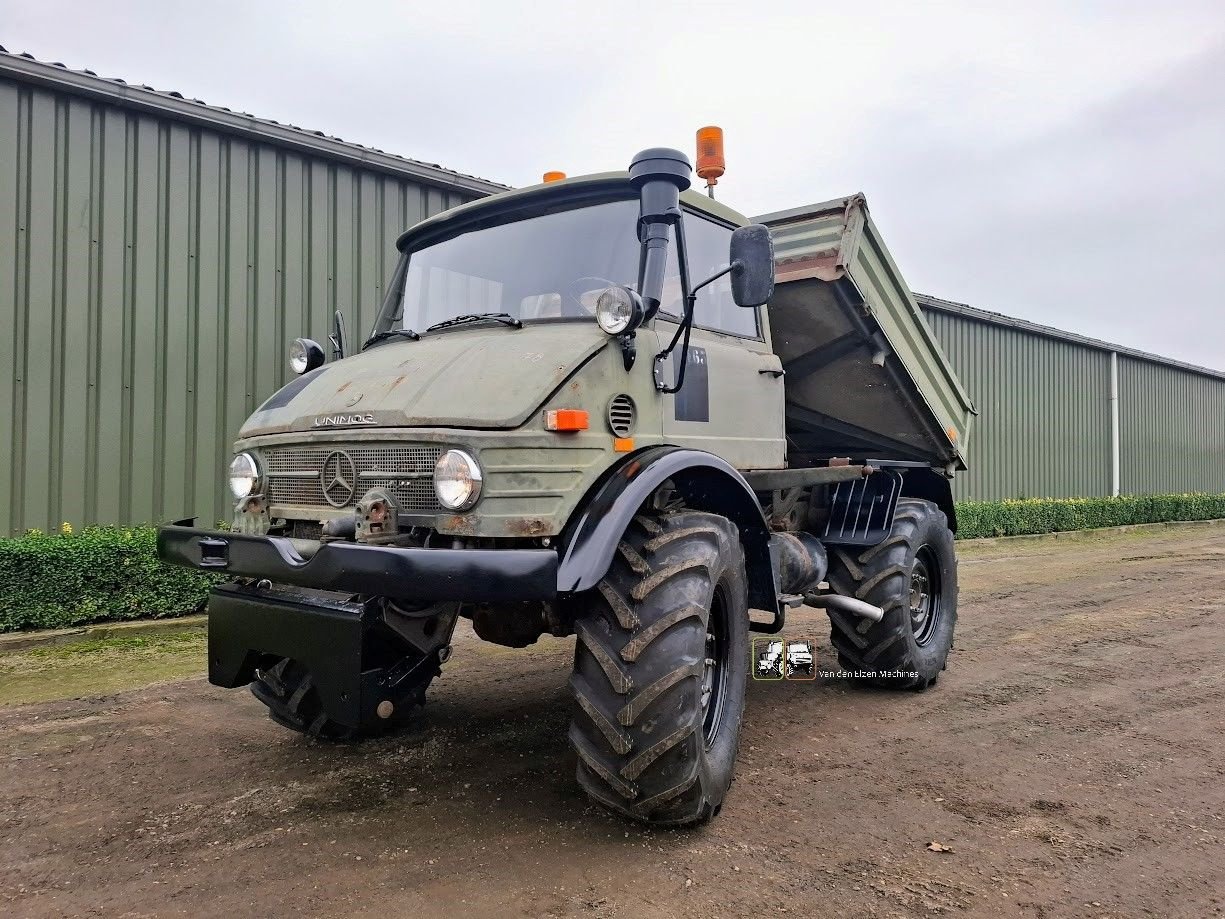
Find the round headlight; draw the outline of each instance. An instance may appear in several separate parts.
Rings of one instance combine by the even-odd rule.
[[[233,458],[229,467],[229,480],[231,491],[236,499],[241,499],[250,495],[255,489],[258,478],[258,469],[253,457],[247,453],[240,453]]]
[[[292,342],[289,349],[289,363],[292,371],[296,374],[301,375],[322,365],[326,359],[323,350],[319,344],[310,339],[300,338]]]
[[[437,460],[434,473],[434,484],[436,495],[441,505],[448,510],[465,510],[473,506],[479,497],[482,485],[482,472],[475,459],[463,451],[457,450],[449,450]]]
[[[633,330],[642,322],[643,308],[641,299],[637,293],[623,286],[606,288],[597,298],[595,312],[598,324],[607,334],[617,335]]]

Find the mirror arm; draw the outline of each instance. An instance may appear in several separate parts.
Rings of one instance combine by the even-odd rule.
[[[673,394],[679,392],[683,385],[687,361],[690,336],[697,293],[690,293],[685,300],[684,314],[673,337],[668,346],[658,353],[655,358],[654,374],[656,389],[662,394]],[[675,386],[668,386],[663,380],[662,373],[665,361],[673,352],[683,333],[683,340]]]
[[[742,264],[738,259],[712,275],[694,287],[685,297],[685,312],[680,325],[668,346],[656,356],[656,387],[662,393],[674,393],[679,391],[683,385],[688,353],[689,335],[694,319],[697,293],[703,288],[720,278],[740,268]],[[659,375],[661,363],[675,348],[683,330],[684,336],[683,352],[675,386],[670,388],[664,384]]]
[[[334,331],[328,336],[332,346],[332,360],[339,360],[344,358],[347,348],[345,323],[342,311],[337,309],[334,314]]]
[[[686,241],[684,229],[684,219],[676,222],[676,233],[678,264],[684,307],[683,315],[676,331],[668,345],[656,355],[653,371],[656,389],[663,394],[673,394],[679,391],[683,385],[688,355],[690,334],[694,318],[697,290],[716,278],[710,278],[697,288],[691,289]],[[667,386],[661,375],[664,361],[673,353],[683,333],[683,340],[675,386]]]
[[[693,295],[703,288],[718,279],[732,272],[742,268],[743,264],[740,260],[732,262],[727,266],[703,281],[693,288]]]

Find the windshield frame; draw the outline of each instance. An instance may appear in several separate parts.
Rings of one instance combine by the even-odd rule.
[[[416,252],[466,234],[542,216],[622,201],[637,201],[638,193],[624,178],[580,186],[569,190],[570,194],[559,194],[550,188],[549,193],[534,199],[511,195],[504,200],[469,203],[473,210],[465,215],[456,214],[444,221],[433,218],[402,234],[396,242],[401,254],[377,314],[370,336],[395,326],[388,318],[395,314],[397,304],[402,298],[412,255]],[[594,321],[593,317],[564,316],[560,317],[535,317],[520,319],[523,324]],[[430,336],[466,328],[464,324],[432,330]]]
[[[400,256],[376,315],[370,336],[396,326],[394,321],[386,318],[394,315],[397,305],[403,296],[410,261],[414,252],[468,233],[536,217],[613,202],[638,199],[639,195],[624,173],[608,173],[568,180],[556,186],[544,185],[476,200],[428,218],[400,234],[396,243]],[[686,220],[703,220],[731,230],[743,225],[748,219],[733,220],[730,216],[696,206],[682,195],[681,206]],[[764,307],[754,308],[756,334],[751,336],[695,323],[693,328],[744,341],[763,342],[766,338]],[[549,323],[594,321],[580,316],[534,317],[521,319],[524,325]],[[657,321],[676,324],[681,318],[661,310],[644,325],[653,329]],[[464,329],[478,322],[447,327],[429,332],[430,336]],[[674,233],[670,243],[671,257],[675,257],[676,238]],[[392,336],[378,343],[399,340]],[[691,284],[705,279],[694,277]],[[426,334],[423,329],[416,329],[417,334]]]

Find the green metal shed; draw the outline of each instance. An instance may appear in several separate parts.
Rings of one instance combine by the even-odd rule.
[[[298,334],[325,339],[332,309],[343,308],[356,335],[368,328],[393,262],[395,236],[422,218],[504,188],[496,183],[140,86],[0,51],[0,434],[0,534],[71,524],[156,522],[191,513],[227,518],[230,501],[223,477],[235,432],[254,406],[288,379],[285,345]],[[916,301],[979,413],[968,446],[968,470],[954,480],[959,498],[986,498],[1189,491],[1225,492],[1225,374],[936,298],[916,294]]]
[[[915,298],[978,409],[968,471],[954,481],[955,494],[962,499],[984,499],[1190,492],[1225,493],[1225,373],[918,293]]]
[[[297,334],[325,340],[332,309],[344,308],[355,335],[369,327],[392,267],[396,235],[422,218],[505,187],[495,183],[181,97],[0,51],[0,433],[0,533],[97,522],[153,522],[197,512],[221,519],[229,514],[224,475],[234,435],[251,409],[287,380],[286,345]]]

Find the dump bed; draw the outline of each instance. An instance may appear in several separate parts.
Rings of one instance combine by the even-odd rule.
[[[855,196],[758,217],[772,231],[776,257],[776,290],[768,309],[774,349],[783,362],[790,466],[808,465],[833,456],[911,460],[962,470],[974,407],[938,344],[869,215],[864,196]]]

